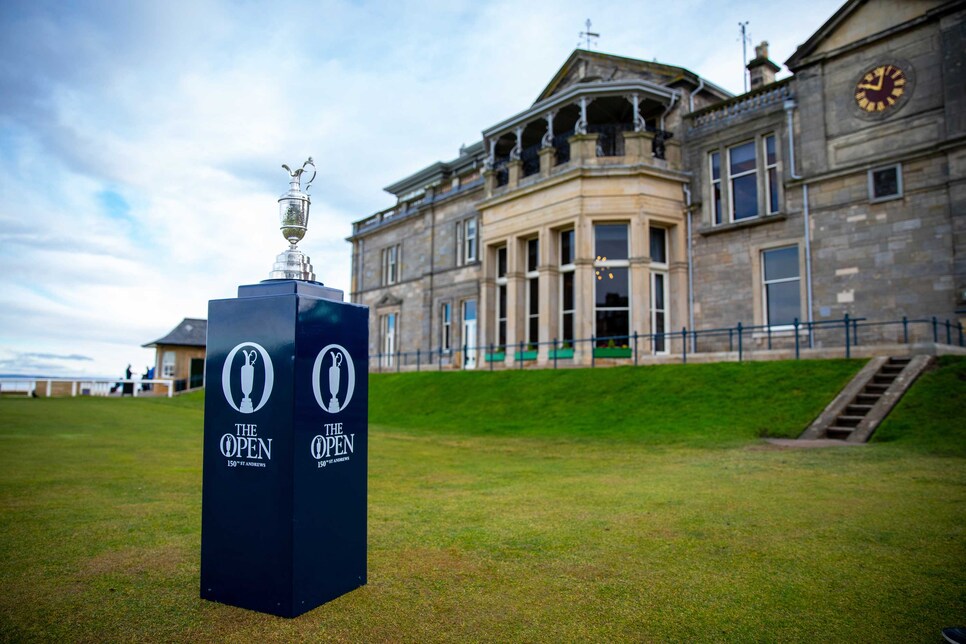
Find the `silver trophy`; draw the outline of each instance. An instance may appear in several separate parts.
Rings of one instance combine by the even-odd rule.
[[[339,391],[341,376],[341,366],[343,359],[342,354],[336,351],[331,352],[332,364],[329,368],[329,386],[331,395],[328,412],[333,413],[337,413],[341,409],[337,395]]]
[[[253,406],[250,397],[253,387],[254,373],[254,369],[253,365],[258,357],[255,348],[250,351],[241,350],[245,358],[245,362],[241,368],[241,387],[244,397],[240,406],[240,411],[244,413],[253,413]]]
[[[309,195],[301,188],[301,177],[307,166],[312,168],[313,174],[304,187],[307,191],[316,175],[316,171],[313,160],[310,156],[303,166],[293,171],[286,165],[281,165],[289,174],[291,179],[289,190],[279,198],[280,226],[283,235],[290,245],[288,249],[278,255],[269,279],[316,281],[309,257],[297,249],[297,242],[303,238],[307,229],[309,215],[310,201]]]

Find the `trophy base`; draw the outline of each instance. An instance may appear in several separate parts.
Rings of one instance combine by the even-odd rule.
[[[246,396],[242,401],[239,410],[243,413],[253,413],[253,407],[252,402],[250,398]]]
[[[329,413],[336,413],[340,411],[340,407],[338,399],[334,396],[332,396],[329,401],[328,408]]]
[[[269,275],[269,279],[276,280],[297,280],[315,282],[316,278],[310,259],[293,246],[277,256],[272,272]]]

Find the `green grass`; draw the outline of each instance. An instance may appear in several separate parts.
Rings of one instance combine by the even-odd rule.
[[[368,585],[292,621],[198,599],[202,400],[197,394],[169,400],[0,399],[0,640],[5,641],[579,641],[937,641],[939,628],[966,621],[966,473],[962,420],[966,415],[965,360],[959,358],[924,376],[880,431],[882,440],[866,447],[798,451],[767,446],[758,434],[796,435],[859,363],[783,363],[489,374],[425,374],[372,376]]]

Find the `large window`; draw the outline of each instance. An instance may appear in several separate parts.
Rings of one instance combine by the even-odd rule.
[[[797,245],[762,251],[763,289],[763,296],[765,319],[765,324],[773,326],[792,326],[795,319],[801,318],[799,258]]]
[[[464,265],[477,261],[478,235],[477,225],[478,226],[477,218],[473,217],[457,223],[457,265]]]
[[[399,265],[400,245],[398,244],[382,249],[382,281],[383,285],[391,285],[399,282]]]
[[[526,241],[526,272],[525,276],[527,285],[526,298],[527,321],[526,328],[526,343],[535,346],[539,341],[539,275],[538,271],[539,259],[539,238],[533,238]]]
[[[629,263],[628,230],[627,224],[598,224],[594,226],[595,242],[595,334],[598,346],[607,346],[609,342],[619,345],[626,344],[630,329],[629,308]]]
[[[665,334],[667,330],[668,252],[668,230],[658,227],[649,228],[651,267],[651,327],[653,336],[652,349],[653,353],[665,353],[667,349],[667,342]]]
[[[780,177],[776,134],[771,133],[721,150],[714,150],[709,153],[710,203],[710,216],[714,225],[738,222],[780,212]]]
[[[759,215],[758,205],[757,180],[755,146],[753,141],[728,149],[730,191],[732,196],[730,200],[732,219],[736,221],[755,217]]]
[[[559,337],[562,342],[572,344],[574,339],[575,291],[575,261],[574,251],[575,233],[573,229],[560,232],[559,238],[560,246],[560,328]]]
[[[496,342],[501,347],[506,346],[507,335],[507,248],[504,246],[497,249],[497,272],[496,276],[497,294],[497,302],[496,321],[497,331]]]

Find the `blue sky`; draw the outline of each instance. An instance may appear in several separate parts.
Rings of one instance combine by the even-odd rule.
[[[185,317],[207,317],[207,300],[234,297],[236,286],[265,279],[277,254],[286,248],[277,227],[276,200],[288,185],[281,163],[300,165],[311,154],[318,168],[309,230],[300,247],[312,259],[318,278],[330,286],[348,290],[351,222],[393,204],[383,187],[433,162],[455,158],[461,144],[479,141],[481,130],[529,106],[574,49],[586,18],[592,19],[599,51],[683,66],[738,94],[743,88],[738,22],[747,20],[753,41],[769,40],[772,59],[780,65],[842,4],[839,0],[792,2],[681,0],[675,2],[535,1],[315,2],[58,2],[6,0],[0,4],[0,373],[119,375],[129,362],[137,372],[153,362],[153,352],[139,346],[165,334]]]

